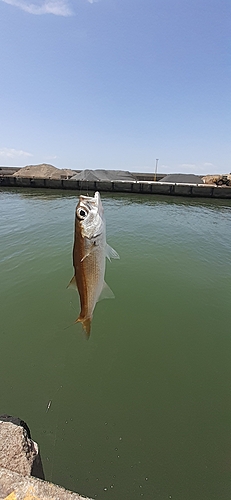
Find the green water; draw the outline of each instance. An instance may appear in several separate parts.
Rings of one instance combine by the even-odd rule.
[[[102,301],[96,306],[90,340],[85,340],[80,325],[73,325],[79,311],[78,294],[66,287],[72,275],[72,255],[74,214],[78,193],[70,192],[1,189],[0,194],[0,299],[1,310],[0,337],[0,412],[18,416],[26,421],[40,447],[46,478],[89,497],[108,500],[168,499],[177,500],[229,500],[231,493],[231,207],[231,201],[205,200],[141,196],[102,196],[107,223],[107,241],[120,255],[121,259],[107,264],[106,281],[115,293],[116,299]],[[52,404],[47,412],[48,401]]]

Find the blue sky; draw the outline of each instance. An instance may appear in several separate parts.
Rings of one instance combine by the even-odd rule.
[[[104,168],[152,172],[155,168],[156,157],[159,159],[158,172],[226,173],[231,171],[230,141],[231,133],[231,5],[230,0],[12,0],[0,0],[0,66],[1,70],[0,87],[1,130],[0,139],[0,165],[25,165],[46,162],[61,168]]]

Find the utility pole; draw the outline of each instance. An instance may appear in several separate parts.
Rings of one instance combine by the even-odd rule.
[[[156,181],[157,175],[157,171],[158,163],[159,159],[156,159],[155,173],[154,177],[154,181]]]

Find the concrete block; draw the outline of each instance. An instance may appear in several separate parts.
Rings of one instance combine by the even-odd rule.
[[[62,189],[62,183],[61,179],[51,179],[47,178],[46,180],[45,178],[45,184],[46,188],[57,189]]]
[[[14,186],[15,184],[15,178],[10,176],[0,176],[0,186],[8,186],[6,187]]]
[[[15,177],[16,181],[15,180],[15,185],[18,187],[30,187],[31,178],[30,180],[30,178],[22,177]]]
[[[179,183],[174,185],[174,193],[175,195],[184,196],[192,196],[192,185],[186,184],[181,184]]]
[[[114,186],[114,191],[117,192],[132,192],[131,183],[131,181],[115,181],[113,182]]]
[[[79,185],[77,179],[76,181],[74,180],[72,181],[68,179],[64,179],[62,180],[61,181],[61,186],[63,189],[72,190],[77,190],[79,189]]]
[[[140,192],[141,187],[140,182],[133,182],[132,184],[131,182],[132,192],[135,193],[140,193],[141,191]]]
[[[114,188],[113,184],[115,184],[111,181],[95,181],[95,191],[99,191],[112,192]]]
[[[30,178],[30,187],[41,188],[47,187],[46,186],[46,179],[40,178]]]
[[[201,185],[195,186],[197,185],[192,185],[192,195],[198,197],[212,197],[213,193],[213,186],[209,185]]]
[[[231,187],[229,187],[217,186],[213,188],[213,197],[216,198],[231,198]]]
[[[140,188],[140,192],[147,194],[152,193],[153,184],[155,184],[154,181],[144,181],[139,184],[141,184]]]
[[[174,186],[174,185],[169,183],[153,182],[152,185],[152,193],[155,194],[164,194],[168,195],[171,194],[172,190],[172,186]]]
[[[79,189],[82,191],[86,192],[86,193],[90,191],[95,191],[95,181],[91,181],[83,180],[85,181],[79,180]]]

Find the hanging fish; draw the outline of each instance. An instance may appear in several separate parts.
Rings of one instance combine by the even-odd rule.
[[[74,285],[78,290],[80,298],[81,310],[76,322],[81,322],[88,338],[90,334],[92,317],[95,306],[98,301],[104,298],[112,298],[115,296],[104,280],[105,270],[105,257],[112,258],[119,258],[118,253],[106,243],[106,227],[103,212],[103,208],[99,192],[96,192],[94,197],[90,197],[81,195],[76,209],[75,222],[75,233],[73,251],[73,256],[74,276],[68,286]]]

